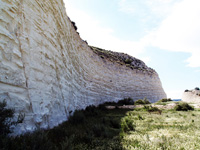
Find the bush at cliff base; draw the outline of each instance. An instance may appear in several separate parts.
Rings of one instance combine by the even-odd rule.
[[[4,137],[5,136],[6,136],[11,133],[12,133],[12,131],[11,127],[15,126],[19,123],[23,123],[22,122],[24,119],[24,115],[21,115],[21,113],[18,117],[17,121],[14,121],[12,120],[14,116],[15,111],[14,109],[6,108],[7,106],[7,104],[5,100],[2,102],[0,102],[0,136]]]
[[[144,100],[140,99],[136,101],[135,102],[136,105],[140,105],[151,104],[147,98],[142,99]]]
[[[183,102],[179,103],[175,106],[174,110],[175,109],[177,111],[185,111],[194,110],[194,108],[187,103]]]
[[[158,101],[159,102],[168,102],[172,101],[171,98],[167,98],[169,99],[165,98]]]

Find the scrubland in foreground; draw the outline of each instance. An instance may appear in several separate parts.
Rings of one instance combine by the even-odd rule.
[[[200,149],[200,110],[196,109],[193,111],[175,111],[174,109],[168,110],[162,110],[161,114],[159,113],[159,109],[155,109],[148,104],[147,104],[142,107],[131,109],[123,109],[123,107],[117,107],[125,104],[116,104],[108,103],[98,107],[90,106],[84,110],[76,111],[72,117],[70,117],[68,121],[55,128],[47,130],[39,130],[33,133],[28,133],[22,136],[14,137],[1,137],[0,145],[0,149],[31,150],[42,150],[46,149],[51,150],[59,149],[64,150],[145,150],[190,150],[188,149],[196,150]],[[114,109],[108,109],[107,105],[114,106]],[[149,109],[153,110],[155,111],[149,111]]]

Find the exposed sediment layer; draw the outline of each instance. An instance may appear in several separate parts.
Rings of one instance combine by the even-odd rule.
[[[106,101],[117,101],[126,97],[130,97],[134,99],[148,98],[152,103],[166,96],[157,73],[155,71],[151,73],[146,69],[131,69],[130,66],[118,64],[107,59],[103,59],[92,50],[85,41],[82,40],[74,28],[66,13],[63,1],[59,0],[1,0],[0,3],[0,101],[6,100],[9,107],[14,107],[17,113],[25,113],[25,118],[23,123],[16,128],[15,133],[18,134],[28,131],[32,131],[38,127],[43,128],[53,127],[61,123],[67,119],[70,113],[77,109],[82,109],[89,105],[97,105]]]

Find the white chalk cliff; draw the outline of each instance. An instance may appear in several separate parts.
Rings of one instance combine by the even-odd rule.
[[[182,97],[182,101],[190,103],[200,103],[200,90],[196,90],[194,89],[192,90],[187,90],[183,93]]]
[[[28,131],[32,131],[37,127],[46,128],[55,126],[68,119],[69,112],[84,108],[89,105],[97,105],[106,101],[117,101],[126,97],[132,97],[134,100],[147,97],[152,103],[162,98],[167,98],[162,86],[158,74],[147,66],[141,61],[137,67],[134,67],[135,63],[133,61],[133,68],[128,65],[124,65],[99,56],[86,42],[82,40],[74,28],[70,20],[66,14],[66,11],[62,0],[0,0],[0,101],[6,100],[8,106],[15,109],[17,113],[25,113],[25,121],[16,128],[15,133],[18,134]]]

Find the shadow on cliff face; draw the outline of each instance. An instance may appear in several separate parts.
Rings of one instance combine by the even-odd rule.
[[[71,150],[69,149],[86,150],[94,149],[107,150],[111,149],[114,150],[119,150],[123,149],[122,146],[122,138],[124,133],[130,131],[135,131],[135,126],[132,120],[126,118],[126,112],[130,110],[126,109],[119,109],[118,105],[114,104],[112,109],[108,109],[106,105],[112,105],[112,103],[107,103],[98,107],[90,106],[85,109],[86,110],[81,110],[74,112],[73,116],[70,117],[68,121],[52,129],[46,130],[39,130],[32,133],[28,133],[22,136],[4,139],[3,142],[3,149],[33,149],[42,150],[46,149],[51,150],[60,149]]]

